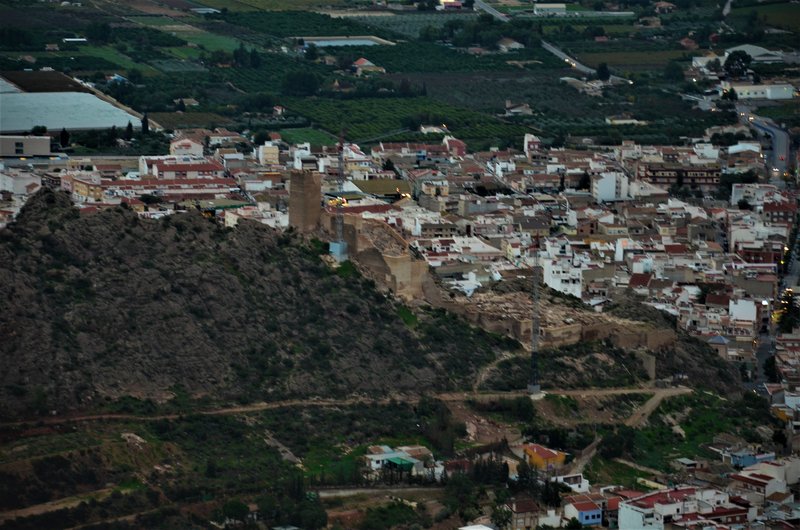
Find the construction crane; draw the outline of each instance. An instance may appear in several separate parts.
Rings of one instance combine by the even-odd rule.
[[[540,306],[540,275],[541,267],[534,265],[532,268],[532,279],[533,283],[532,300],[532,317],[531,340],[530,379],[528,386],[528,391],[533,395],[540,394],[541,390],[540,382],[539,359],[539,338],[541,321]]]

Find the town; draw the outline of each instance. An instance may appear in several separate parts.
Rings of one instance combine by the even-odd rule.
[[[530,2],[526,0],[349,1],[341,0],[162,0],[58,2],[0,0],[0,79],[0,344],[0,528],[173,528],[525,530],[560,528],[617,528],[621,530],[786,530],[800,527],[800,89],[797,4],[746,0]]]

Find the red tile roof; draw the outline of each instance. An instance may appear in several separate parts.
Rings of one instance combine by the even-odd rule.
[[[639,288],[648,286],[653,275],[649,273],[635,273],[631,275],[628,286],[631,288]]]
[[[657,504],[668,504],[680,502],[695,494],[696,489],[692,487],[678,489],[657,491],[629,501],[631,504],[641,508],[652,508]]]
[[[665,252],[669,254],[679,254],[686,253],[688,250],[687,246],[682,244],[665,244],[664,247]]]
[[[595,503],[587,501],[582,502],[578,502],[572,504],[574,508],[580,512],[584,512],[595,511],[601,509]]]

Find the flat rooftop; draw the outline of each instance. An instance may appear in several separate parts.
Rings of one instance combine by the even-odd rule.
[[[125,128],[130,121],[137,128],[141,122],[138,118],[89,93],[63,92],[12,93],[0,92],[0,133],[28,132],[35,126],[43,125],[50,131],[57,131],[62,129],[73,130],[107,129],[115,126],[119,129]]]

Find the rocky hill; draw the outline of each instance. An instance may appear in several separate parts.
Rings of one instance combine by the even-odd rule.
[[[125,396],[166,401],[175,394],[244,401],[360,393],[376,396],[396,392],[459,388],[470,385],[480,367],[494,360],[500,351],[519,347],[515,342],[480,331],[441,311],[421,311],[416,317],[381,294],[349,264],[334,271],[320,259],[321,247],[253,222],[244,222],[234,229],[224,229],[195,211],[151,222],[122,207],[81,215],[65,194],[44,190],[30,200],[14,224],[0,232],[0,407],[1,415],[40,414],[54,409],[93,408]]]

